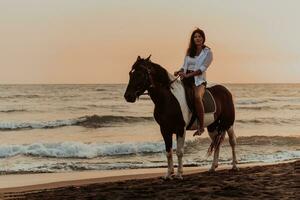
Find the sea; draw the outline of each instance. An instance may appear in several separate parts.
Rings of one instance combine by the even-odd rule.
[[[0,174],[38,173],[49,172],[66,172],[92,170],[108,170],[167,167],[164,143],[158,126],[153,117],[154,104],[148,96],[141,96],[136,103],[127,103],[123,97],[127,84],[97,84],[93,85],[75,84],[68,85],[0,85]],[[236,119],[234,127],[237,138],[237,158],[239,163],[272,163],[300,159],[300,84],[223,84],[233,93],[236,111]],[[206,153],[211,142],[206,131],[202,136],[193,137],[193,131],[187,131],[184,156],[183,160],[184,166],[210,166],[213,157]],[[219,164],[230,164],[232,160],[231,149],[227,136],[220,150]],[[176,140],[174,135],[173,146],[176,150]],[[174,153],[174,164],[177,160],[176,153]]]

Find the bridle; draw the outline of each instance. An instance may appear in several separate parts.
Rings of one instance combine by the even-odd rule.
[[[148,90],[150,88],[154,88],[155,86],[151,73],[151,68],[150,66],[140,65],[138,66],[146,70],[147,72],[147,76],[146,76],[150,83],[150,85],[148,89],[145,90]],[[168,86],[170,86],[180,77],[179,75],[177,76],[172,80],[168,83]],[[139,96],[145,95],[149,95],[149,92],[144,92],[140,95]],[[132,73],[134,73],[132,72],[136,69],[133,69],[129,72]],[[136,90],[136,97],[139,92],[139,89],[137,92]]]
[[[148,67],[144,65],[140,65],[138,66],[146,70],[147,71],[146,80],[147,78],[146,82],[147,84],[149,80],[150,84],[148,88],[145,90],[148,90],[150,88],[154,88],[154,83],[151,75],[151,71],[150,67]],[[140,90],[139,91],[140,87],[139,86],[138,89],[135,93],[136,96],[148,95],[150,94],[145,92],[141,93]],[[129,72],[131,74],[137,69],[133,69]],[[140,93],[142,94],[139,95],[136,94]],[[144,85],[146,85],[145,83]]]

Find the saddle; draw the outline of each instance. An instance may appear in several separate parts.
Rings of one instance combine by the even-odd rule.
[[[184,86],[186,99],[187,103],[189,108],[192,113],[192,117],[190,122],[188,126],[186,127],[190,128],[197,118],[196,107],[195,109],[194,92],[193,86],[194,84],[194,79],[187,78],[189,79],[183,79],[182,81]],[[216,104],[214,99],[210,91],[209,92],[209,88],[206,88],[202,100],[204,108],[204,114],[215,113],[216,111]]]

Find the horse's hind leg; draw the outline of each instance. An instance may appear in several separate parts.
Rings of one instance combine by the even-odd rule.
[[[232,169],[234,170],[238,170],[237,165],[237,161],[235,149],[236,143],[236,136],[234,132],[233,126],[231,126],[227,131],[229,138],[229,142],[231,146],[232,150],[232,160],[233,158],[232,165]]]
[[[213,161],[211,167],[209,171],[212,172],[214,172],[217,167],[218,167],[218,163],[219,155],[220,146],[219,146],[214,150]],[[209,132],[209,135],[212,141],[213,142],[218,134],[217,130],[216,130],[212,132]],[[224,134],[223,132],[222,134]]]
[[[177,173],[176,178],[181,179],[182,179],[183,168],[183,164],[182,159],[184,152],[185,133],[185,129],[184,132],[181,138],[178,133],[176,134],[177,140],[177,147],[176,152],[178,159],[178,169]]]

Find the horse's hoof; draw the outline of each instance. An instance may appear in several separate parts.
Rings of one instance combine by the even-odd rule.
[[[207,171],[211,174],[213,174],[217,171],[213,168],[211,168]]]
[[[194,132],[193,136],[200,136],[204,133],[204,129],[202,130],[198,130],[195,132]]]
[[[162,180],[173,180],[174,175],[167,175],[160,178],[164,179]]]
[[[174,179],[181,180],[183,180],[183,178],[181,174],[178,174],[174,176]]]
[[[235,166],[233,167],[232,167],[231,171],[236,172],[240,171],[239,170],[239,168]]]

